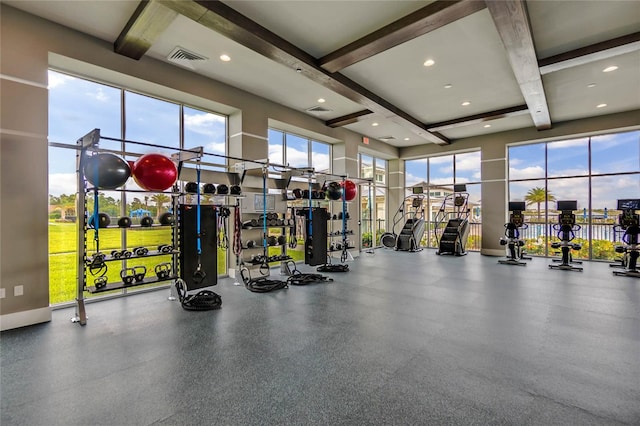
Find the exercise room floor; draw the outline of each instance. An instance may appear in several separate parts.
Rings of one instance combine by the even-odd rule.
[[[233,279],[223,279],[215,289],[223,298],[222,310],[201,312],[184,311],[178,303],[167,301],[168,289],[87,305],[88,322],[85,327],[69,323],[74,309],[55,310],[50,323],[4,332],[1,336],[1,424],[6,425],[302,425],[450,424],[577,425],[640,424],[640,279],[613,276],[607,263],[584,263],[584,273],[548,270],[549,259],[535,258],[525,267],[498,265],[497,258],[472,253],[466,257],[438,256],[431,250],[414,253],[379,250],[350,262],[351,272],[330,274],[336,281],[257,294],[233,285]]]

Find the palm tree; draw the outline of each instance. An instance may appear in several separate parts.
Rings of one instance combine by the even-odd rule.
[[[156,203],[157,211],[157,217],[161,216],[162,210],[162,205],[170,201],[171,199],[170,197],[164,194],[155,194],[149,198]]]
[[[545,203],[547,201],[555,201],[555,196],[553,195],[544,188],[540,187],[535,187],[528,191],[524,198],[528,205],[537,204],[537,218],[539,223],[541,219],[540,211],[540,207],[541,203]]]

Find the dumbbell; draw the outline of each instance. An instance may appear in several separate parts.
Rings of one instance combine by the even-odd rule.
[[[100,289],[106,287],[107,283],[107,277],[105,276],[101,276],[94,279],[94,285],[96,289]]]
[[[162,244],[158,246],[158,252],[167,254],[172,252],[173,250],[173,246],[168,244]]]
[[[148,248],[144,247],[136,247],[132,249],[133,253],[137,256],[143,256],[147,255],[149,251]]]
[[[115,259],[125,258],[129,258],[132,256],[132,252],[129,251],[125,249],[126,250],[113,250],[111,253],[111,257]]]

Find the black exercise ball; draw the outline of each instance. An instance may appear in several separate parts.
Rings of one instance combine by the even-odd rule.
[[[99,153],[86,158],[83,168],[84,175],[87,181],[95,187],[99,189],[115,189],[125,184],[128,179],[131,175],[131,169],[128,163],[120,157],[111,153]]]
[[[185,184],[185,191],[188,193],[197,193],[198,191],[198,184],[195,182],[189,182]]]
[[[111,222],[110,216],[105,213],[98,213],[98,222],[99,228],[106,228]],[[89,219],[88,226],[91,228],[95,228],[95,216],[91,215]]]
[[[230,188],[230,194],[235,195],[241,195],[241,187],[238,185],[232,185]]]
[[[342,196],[342,189],[341,185],[337,182],[331,182],[327,187],[326,193],[326,197],[330,200],[337,201],[338,199],[339,201]]]
[[[120,217],[117,223],[120,228],[127,228],[131,226],[132,222],[130,218],[126,216]]]
[[[174,218],[173,214],[169,212],[164,212],[166,213],[161,214],[159,218],[159,221],[161,225],[172,225],[174,222]]]
[[[206,194],[215,194],[216,192],[216,188],[214,184],[208,183],[203,186],[203,192]]]
[[[229,188],[228,186],[224,184],[220,184],[217,189],[217,193],[221,195],[227,195],[229,192]]]
[[[143,227],[151,227],[153,224],[153,219],[149,216],[143,216],[140,221],[140,225]]]
[[[277,237],[277,241],[278,245],[285,245],[286,243],[286,237],[283,235],[281,235]]]
[[[274,236],[269,236],[267,239],[267,243],[269,246],[273,246],[277,245],[277,238]]]

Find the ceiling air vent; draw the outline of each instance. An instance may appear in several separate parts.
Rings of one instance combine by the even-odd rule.
[[[397,139],[393,136],[386,136],[378,138],[379,140],[387,142],[385,141],[391,141]]]
[[[315,106],[310,108],[309,107],[306,111],[308,112],[315,113],[321,113],[330,112],[333,110],[319,106]]]
[[[192,69],[196,69],[192,64],[197,61],[204,61],[208,60],[208,58],[178,46],[177,45],[167,57],[170,62]]]

